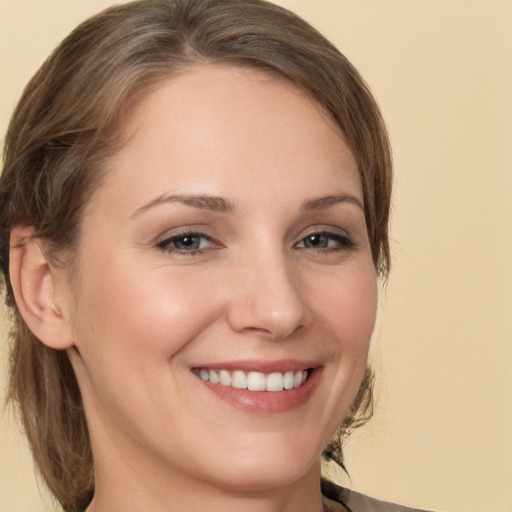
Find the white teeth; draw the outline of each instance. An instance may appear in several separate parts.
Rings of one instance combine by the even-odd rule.
[[[220,382],[219,376],[217,372],[213,370],[210,370],[208,373],[209,377],[209,381],[215,384],[219,384]]]
[[[234,371],[232,377],[231,386],[235,388],[242,389],[247,389],[247,378],[244,372],[242,371]]]
[[[219,373],[220,384],[224,386],[231,386],[232,382],[232,380],[231,376],[229,372],[225,370],[221,370]]]
[[[277,373],[272,373],[267,376],[266,389],[268,391],[282,391],[283,389],[283,374],[281,373],[275,372]]]
[[[265,391],[266,385],[266,381],[265,374],[258,372],[249,372],[247,381],[248,383],[248,389],[251,391]]]
[[[233,387],[239,389],[247,389],[250,391],[265,391],[274,392],[297,388],[305,383],[309,374],[308,370],[290,371],[283,373],[279,372],[275,372],[268,374],[253,371],[248,373],[238,370],[231,372],[227,370],[212,370],[200,369],[194,371],[202,380],[228,387]]]
[[[283,385],[284,389],[292,389],[294,386],[294,373],[291,371],[284,373]]]

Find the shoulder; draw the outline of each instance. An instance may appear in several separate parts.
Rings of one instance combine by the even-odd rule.
[[[326,480],[322,480],[322,492],[327,501],[331,506],[333,512],[428,512],[413,508],[378,500],[354,491],[339,486]]]

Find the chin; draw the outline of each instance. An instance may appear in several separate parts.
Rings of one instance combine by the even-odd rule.
[[[236,459],[227,461],[226,465],[216,471],[217,479],[221,474],[221,486],[234,490],[259,492],[288,487],[303,479],[308,475],[315,474],[315,478],[319,481],[320,477],[321,462],[317,450],[308,452],[304,447],[282,450],[277,449],[270,444],[259,446],[258,450],[249,454],[243,451],[232,451],[238,454]]]
[[[224,479],[221,486],[228,489],[246,492],[262,492],[276,490],[286,488],[300,481],[310,473],[311,467],[306,470],[287,464],[286,467],[278,468],[269,468],[258,470],[253,469],[246,471],[241,471]],[[319,471],[318,482],[320,479],[320,469]],[[320,463],[314,465],[320,467]]]

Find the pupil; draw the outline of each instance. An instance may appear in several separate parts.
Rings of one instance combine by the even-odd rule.
[[[308,245],[311,247],[317,247],[322,246],[320,247],[325,247],[327,241],[325,236],[321,235],[310,235],[307,240],[308,240]]]
[[[179,248],[196,248],[198,245],[198,241],[199,243],[198,237],[194,236],[186,236],[181,238],[176,241],[176,246]]]

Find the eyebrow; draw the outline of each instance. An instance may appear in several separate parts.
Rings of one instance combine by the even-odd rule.
[[[170,203],[179,203],[196,208],[204,210],[222,213],[229,213],[235,211],[235,204],[231,201],[219,196],[203,195],[162,194],[140,207],[132,214],[130,218],[134,217],[156,205]],[[308,211],[326,208],[336,204],[346,202],[354,205],[364,211],[364,206],[357,197],[350,194],[336,194],[315,198],[308,200],[302,204],[301,210]]]
[[[308,211],[313,210],[327,208],[333,205],[346,202],[354,205],[361,209],[364,213],[365,209],[363,203],[356,196],[349,194],[337,194],[331,195],[323,196],[306,201],[302,206],[302,210]]]
[[[139,208],[131,215],[132,219],[144,211],[156,205],[168,203],[179,203],[196,208],[211,211],[223,213],[232,212],[235,208],[234,203],[221,197],[206,195],[202,195],[162,194]]]

